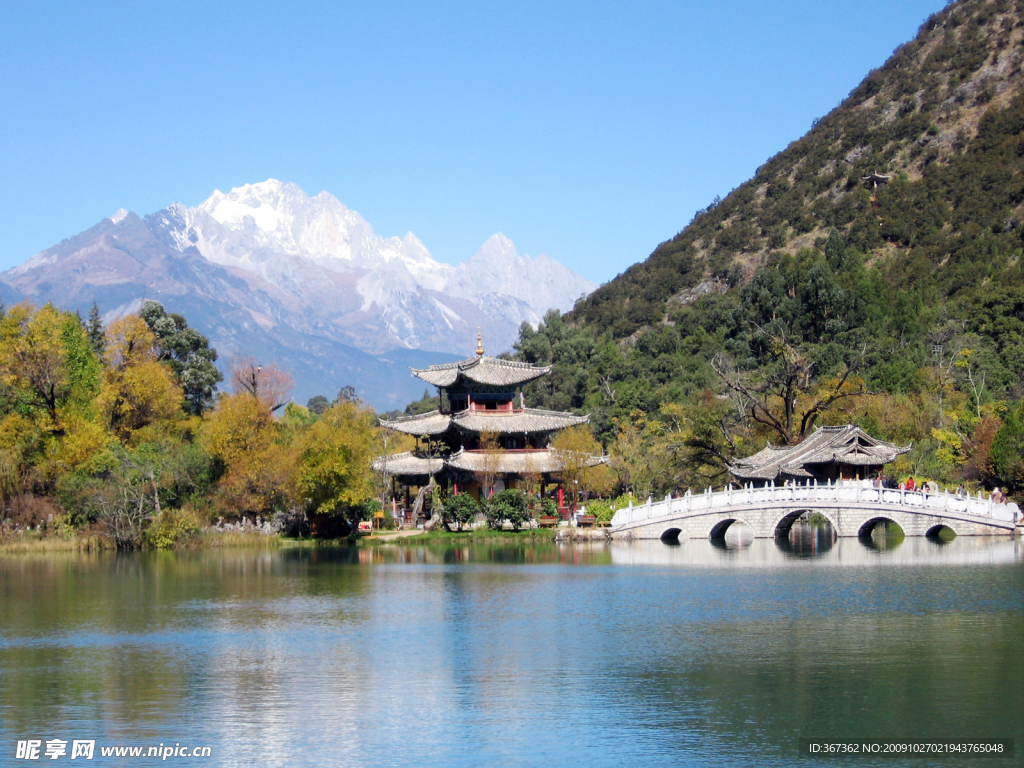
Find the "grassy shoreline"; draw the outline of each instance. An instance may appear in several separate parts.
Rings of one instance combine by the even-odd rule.
[[[553,541],[556,533],[551,529],[530,528],[518,531],[481,529],[460,532],[436,531],[424,531],[415,535],[403,537],[389,536],[370,536],[359,540],[360,546],[377,546],[395,544],[467,543],[472,542],[501,543],[515,543],[525,541]]]
[[[170,549],[176,550],[194,550],[232,548],[254,548],[267,549],[290,548],[411,546],[473,543],[502,544],[555,542],[557,530],[547,528],[525,528],[518,531],[483,528],[458,532],[442,530],[410,532],[400,535],[394,531],[384,531],[356,539],[343,538],[337,539],[297,538],[251,531],[221,531],[215,528],[206,528]],[[111,538],[96,534],[64,536],[41,536],[33,532],[25,532],[0,541],[0,555],[25,553],[114,551],[118,548]],[[158,549],[144,544],[138,551]],[[589,535],[581,538],[597,541],[601,538]],[[570,540],[577,538],[574,529],[569,535]]]

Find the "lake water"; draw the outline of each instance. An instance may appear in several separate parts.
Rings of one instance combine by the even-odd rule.
[[[1024,754],[1024,544],[1011,538],[960,538],[945,544],[919,539],[833,542],[812,532],[792,545],[760,540],[739,548],[702,541],[578,545],[446,546],[0,556],[0,765],[31,765],[15,758],[18,740],[96,740],[93,765],[157,765],[159,758],[101,757],[100,746],[209,745],[208,759],[167,758],[166,763],[229,766],[611,766],[966,765],[971,761],[800,757],[798,738],[1015,738],[1017,759],[976,760],[976,765],[1019,765]]]

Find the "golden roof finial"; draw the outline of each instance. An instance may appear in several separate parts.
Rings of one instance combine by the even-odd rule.
[[[482,342],[482,337],[479,326],[478,328],[477,338],[477,342],[476,355],[480,356],[484,355],[484,350]]]

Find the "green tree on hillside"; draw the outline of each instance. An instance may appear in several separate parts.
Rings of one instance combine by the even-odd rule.
[[[217,359],[217,352],[210,346],[207,338],[189,326],[182,314],[167,313],[160,302],[148,300],[141,305],[140,316],[155,335],[159,346],[159,359],[167,361],[174,372],[184,393],[189,412],[198,415],[211,407],[217,386],[223,377],[214,364]]]

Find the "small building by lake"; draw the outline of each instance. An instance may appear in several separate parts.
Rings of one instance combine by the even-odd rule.
[[[900,455],[910,451],[912,446],[900,446],[873,437],[854,425],[820,427],[795,446],[774,446],[770,444],[754,455],[734,462],[729,468],[739,482],[757,484],[795,482],[833,482],[845,480],[861,480],[879,477],[885,465],[893,461]]]

